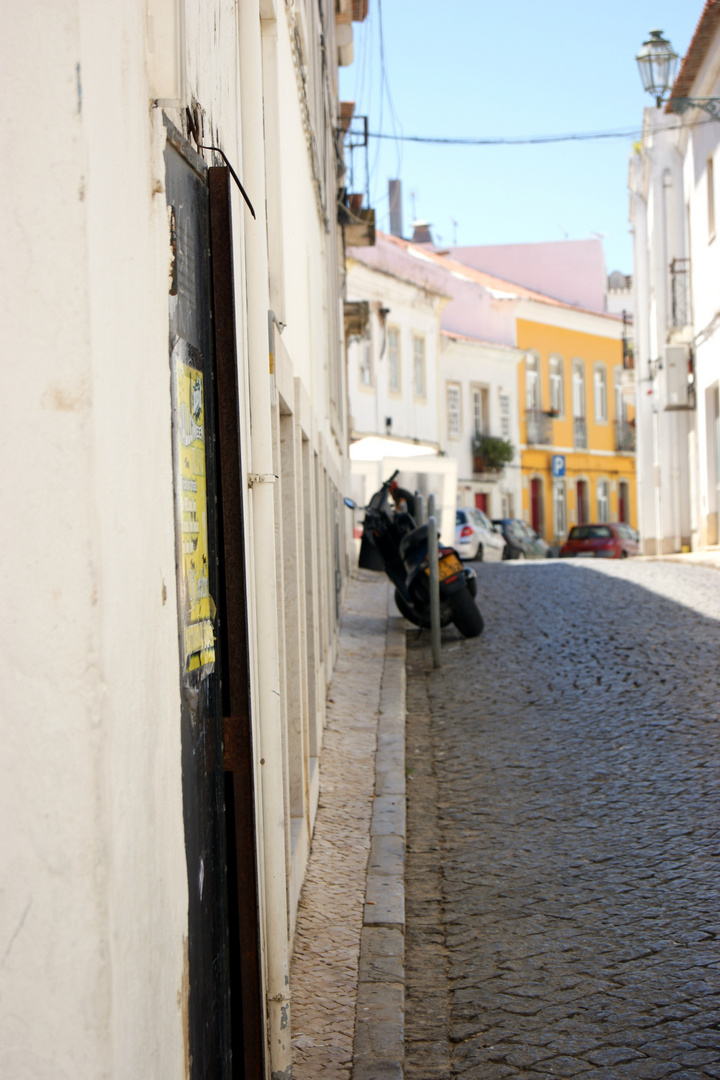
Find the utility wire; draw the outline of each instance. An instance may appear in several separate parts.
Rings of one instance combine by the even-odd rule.
[[[526,137],[494,138],[416,136],[393,133],[368,132],[368,137],[377,139],[430,144],[475,146],[492,145],[528,145],[577,141],[586,141],[619,138],[639,138],[644,134],[643,129],[633,128],[612,131],[562,134]],[[674,126],[655,129],[662,132],[678,130],[689,125],[679,124]],[[711,119],[692,125],[698,127],[717,121]]]

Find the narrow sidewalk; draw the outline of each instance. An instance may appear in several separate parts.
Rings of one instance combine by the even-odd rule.
[[[396,612],[386,577],[361,571],[349,584],[342,618],[339,654],[327,697],[327,720],[320,760],[320,796],[309,863],[298,910],[291,973],[291,1010],[294,1080],[401,1080],[403,1073],[404,1025],[405,673],[405,622]]]

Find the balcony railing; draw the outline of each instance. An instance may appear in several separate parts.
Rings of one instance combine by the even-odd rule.
[[[630,421],[624,420],[615,420],[615,450],[619,452],[630,453],[634,453],[636,446],[635,427]]]
[[[588,447],[587,428],[586,417],[574,417],[574,444],[575,448],[584,449]]]
[[[526,414],[527,440],[527,445],[552,445],[552,417],[545,412],[535,409],[527,409]]]
[[[692,322],[690,286],[690,258],[674,258],[670,264],[671,304],[670,325],[674,328],[690,326]]]

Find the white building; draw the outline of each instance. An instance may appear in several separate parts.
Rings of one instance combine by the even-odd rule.
[[[348,382],[353,435],[384,434],[428,446],[453,465],[457,488],[452,505],[476,505],[499,517],[505,511],[512,515],[521,504],[519,454],[505,469],[474,469],[479,457],[473,451],[473,439],[478,435],[506,438],[519,448],[517,368],[521,353],[515,346],[514,300],[528,291],[497,279],[456,262],[425,245],[378,233],[374,247],[348,252],[348,297],[368,302],[365,336],[351,340],[348,347]]]
[[[718,488],[720,440],[718,434],[718,388],[720,377],[720,311],[717,298],[720,291],[720,256],[717,249],[715,217],[716,189],[715,165],[720,139],[717,123],[707,122],[720,94],[720,5],[708,0],[665,109],[645,109],[642,143],[630,163],[631,220],[634,234],[635,337],[638,414],[638,476],[640,525],[645,551],[676,551],[718,544]],[[708,103],[708,108],[689,107],[688,99]]]
[[[290,1076],[289,957],[294,919],[317,801],[325,690],[335,657],[338,606],[343,582],[347,428],[341,290],[342,240],[337,223],[337,62],[352,57],[352,18],[363,18],[363,2],[304,0],[133,0],[113,5],[57,0],[39,13],[36,5],[17,6],[2,47],[6,115],[1,258],[6,428],[14,462],[1,478],[11,544],[4,596],[2,751],[0,774],[2,845],[0,1076],[229,1078],[231,1054],[250,1077]]]
[[[479,507],[491,517],[516,517],[521,510],[521,486],[519,414],[517,399],[518,374],[516,369],[523,352],[515,347],[482,341],[444,329],[441,335],[441,351],[444,382],[443,450],[458,461],[458,505]],[[514,460],[500,469],[488,467],[481,460],[479,435],[511,442],[516,451]]]

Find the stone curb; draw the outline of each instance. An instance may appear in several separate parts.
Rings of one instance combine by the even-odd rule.
[[[402,1080],[404,1065],[404,947],[405,913],[404,866],[406,820],[405,807],[406,624],[403,618],[395,614],[392,593],[388,591],[388,622],[377,737],[375,793],[371,826],[371,847],[367,871],[364,913],[358,975],[358,987],[352,1080]]]

